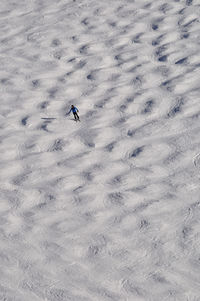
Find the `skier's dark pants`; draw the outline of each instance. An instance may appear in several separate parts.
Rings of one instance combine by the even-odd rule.
[[[79,120],[79,116],[78,116],[77,112],[72,113],[74,114],[74,116],[75,120]]]

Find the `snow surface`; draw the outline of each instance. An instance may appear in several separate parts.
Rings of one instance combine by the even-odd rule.
[[[200,105],[199,101],[200,83],[200,0],[73,0],[0,0],[0,81],[1,93],[0,126],[1,177],[0,228],[0,300],[13,301],[73,301],[111,301],[167,300],[200,301],[200,190],[199,186],[200,172]],[[80,110],[81,122],[73,122],[73,116],[66,116],[72,103]]]

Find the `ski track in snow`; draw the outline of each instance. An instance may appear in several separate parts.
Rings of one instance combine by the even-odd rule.
[[[0,84],[1,90],[0,141],[1,163],[0,192],[0,300],[19,301],[63,301],[68,300],[85,301],[114,300],[118,301],[157,300],[166,300],[200,301],[200,269],[199,232],[200,202],[199,198],[200,156],[199,122],[200,118],[199,90],[200,66],[200,5],[198,0],[159,0],[155,1],[143,0],[101,0],[20,1],[2,0],[0,6]],[[72,103],[79,107],[81,122],[76,124],[67,113]]]

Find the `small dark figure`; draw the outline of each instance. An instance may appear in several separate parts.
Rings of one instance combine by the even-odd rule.
[[[67,114],[67,115],[71,113],[72,112],[73,112],[75,120],[77,121],[78,119],[80,121],[79,117],[77,113],[78,112],[80,111],[73,105],[72,105],[70,110]]]

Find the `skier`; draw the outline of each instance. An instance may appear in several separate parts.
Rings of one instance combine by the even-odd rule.
[[[73,112],[75,120],[77,121],[78,119],[80,121],[79,117],[77,113],[78,112],[80,111],[73,105],[71,105],[71,109],[70,110],[67,114],[68,115],[72,112]]]

